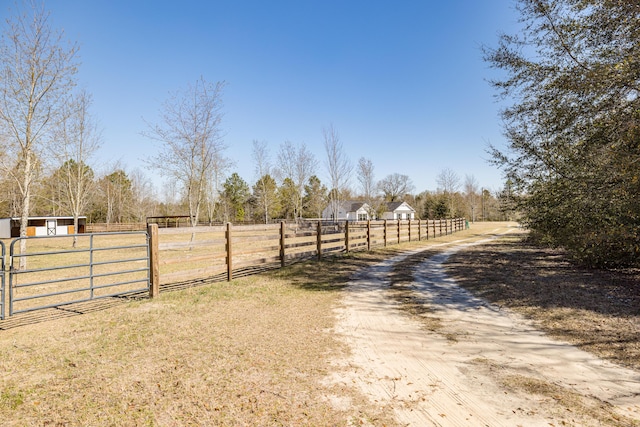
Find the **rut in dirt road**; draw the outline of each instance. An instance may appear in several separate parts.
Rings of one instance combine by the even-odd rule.
[[[554,341],[535,329],[529,321],[509,311],[490,305],[460,288],[444,272],[442,264],[451,253],[464,247],[459,241],[446,251],[431,258],[417,268],[412,286],[414,294],[427,303],[429,316],[438,318],[440,327],[428,331],[423,318],[409,315],[389,293],[389,274],[393,265],[417,251],[401,255],[361,271],[350,284],[341,310],[338,330],[352,349],[351,359],[343,362],[343,375],[335,380],[356,384],[372,400],[393,410],[400,425],[423,426],[490,426],[607,425],[640,425],[640,374],[605,362],[568,344]]]

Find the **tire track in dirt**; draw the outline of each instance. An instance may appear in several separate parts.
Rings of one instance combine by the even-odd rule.
[[[350,359],[341,362],[343,368],[332,380],[356,385],[373,401],[393,411],[400,425],[423,426],[541,426],[569,424],[601,425],[600,421],[567,411],[548,396],[515,391],[505,385],[503,380],[510,377],[527,378],[567,389],[595,404],[606,405],[619,415],[631,420],[640,419],[640,374],[602,361],[567,344],[551,340],[518,315],[488,304],[458,287],[444,272],[442,264],[451,253],[465,246],[459,241],[448,244],[448,250],[431,258],[416,270],[414,290],[429,301],[432,314],[441,319],[442,328],[435,331],[426,330],[420,320],[403,311],[401,304],[388,295],[389,273],[395,263],[419,251],[413,251],[390,259],[359,272],[350,283],[340,310],[337,330],[353,350]]]

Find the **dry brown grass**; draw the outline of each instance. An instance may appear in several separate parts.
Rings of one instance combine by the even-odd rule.
[[[9,320],[15,326],[0,331],[0,418],[5,426],[76,426],[95,425],[142,426],[229,425],[238,426],[395,425],[392,415],[368,401],[354,389],[324,381],[332,367],[331,360],[341,357],[346,350],[331,332],[335,320],[333,310],[339,302],[341,288],[353,271],[389,255],[383,250],[380,254],[370,254],[296,264],[288,268],[246,277],[231,282],[206,283],[174,292],[162,292],[159,298],[108,304],[109,309],[92,308],[91,304],[69,307],[66,316],[46,320],[46,314],[20,324],[20,316]],[[72,315],[73,310],[84,315]]]

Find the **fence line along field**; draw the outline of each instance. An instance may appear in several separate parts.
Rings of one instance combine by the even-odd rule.
[[[11,268],[2,272],[2,293],[0,319],[7,318],[7,305],[9,316],[22,312],[54,307],[103,298],[147,292],[152,296],[156,296],[160,285],[204,279],[222,274],[230,281],[236,272],[284,266],[287,262],[315,257],[321,259],[324,254],[357,250],[369,250],[374,247],[428,239],[462,230],[466,224],[463,219],[438,220],[341,222],[324,222],[320,221],[258,225],[242,225],[206,226],[158,229],[156,224],[151,224],[148,231],[141,231],[19,238],[5,242],[7,249],[6,266]],[[20,252],[20,243],[26,243],[26,252]]]
[[[463,229],[465,225],[464,219],[440,220],[337,222],[314,221],[288,224],[248,225],[238,226],[234,225],[187,228],[163,228],[159,230],[159,257],[160,283],[164,284],[224,273],[231,275],[233,270],[264,265],[284,265],[288,260],[303,259],[313,257],[321,258],[323,254],[339,251],[366,250],[379,246],[426,239],[449,234]]]

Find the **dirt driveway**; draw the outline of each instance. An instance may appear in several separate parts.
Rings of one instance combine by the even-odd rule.
[[[422,426],[549,426],[573,425],[588,426],[614,425],[626,426],[640,425],[640,374],[603,361],[566,343],[554,341],[535,329],[529,321],[511,311],[483,302],[455,284],[444,272],[442,264],[450,254],[468,245],[482,244],[484,241],[461,241],[441,245],[443,251],[420,265],[414,273],[412,288],[428,306],[426,317],[438,320],[438,328],[427,328],[424,318],[407,313],[398,301],[389,296],[389,273],[393,265],[415,252],[400,255],[359,272],[349,286],[340,310],[337,330],[351,349],[350,359],[338,361],[342,368],[332,381],[349,385],[354,384],[373,401],[394,412],[399,425]],[[494,235],[517,231],[513,229],[496,229]]]

